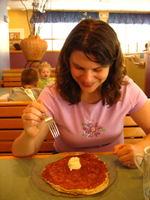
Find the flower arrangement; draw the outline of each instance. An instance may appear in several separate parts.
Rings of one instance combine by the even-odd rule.
[[[49,1],[51,4],[51,0],[33,0],[32,5],[33,9],[32,10],[32,16],[31,20],[29,20],[28,13],[28,11],[25,5],[22,0],[20,0],[23,5],[24,5],[26,12],[27,20],[30,32],[30,35],[39,35],[40,33],[41,27],[42,29],[41,23],[46,20],[45,19],[44,17],[45,17],[44,13],[45,13],[48,6]],[[34,23],[37,23],[38,21],[39,25],[36,34],[35,32],[35,28]]]

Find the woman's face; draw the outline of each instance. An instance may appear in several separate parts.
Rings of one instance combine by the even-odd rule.
[[[106,79],[108,75],[110,65],[103,67],[100,63],[96,63],[88,59],[82,51],[78,51],[77,50],[73,51],[70,57],[70,68],[73,79],[78,83],[82,91],[82,93],[92,93],[96,91],[102,84]],[[94,61],[94,56],[91,55],[91,57]]]

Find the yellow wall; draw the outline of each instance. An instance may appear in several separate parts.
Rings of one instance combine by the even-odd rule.
[[[27,20],[26,11],[8,11],[9,21],[10,19],[9,25],[9,29],[13,29],[17,28],[17,29],[21,28],[19,29],[23,28],[24,30],[24,38],[27,38],[30,34],[30,32]],[[32,11],[28,11],[28,15],[29,21],[32,15]]]

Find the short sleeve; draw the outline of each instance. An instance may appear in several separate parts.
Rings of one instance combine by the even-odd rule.
[[[143,106],[146,102],[148,98],[147,97],[140,87],[135,83],[134,82],[132,79],[130,79],[129,84],[127,87],[131,88],[129,90],[129,96],[131,104],[131,108],[129,112],[129,113],[133,113],[137,111],[141,108],[143,107]]]

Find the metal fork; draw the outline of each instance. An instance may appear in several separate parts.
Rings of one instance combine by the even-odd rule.
[[[52,133],[53,138],[58,137],[60,134],[57,126],[55,122],[52,117],[49,116],[43,113],[44,119],[49,128],[50,132]],[[33,94],[31,89],[24,89],[25,93],[30,97],[32,101],[36,101],[36,100]]]

